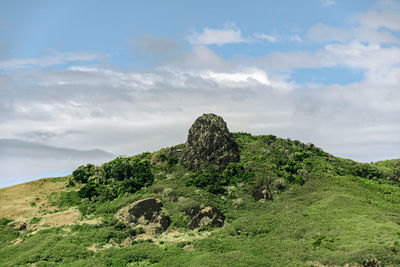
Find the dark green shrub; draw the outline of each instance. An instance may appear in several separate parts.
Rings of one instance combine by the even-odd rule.
[[[186,181],[186,185],[189,186],[195,186],[201,188],[203,188],[210,192],[214,194],[225,193],[225,189],[220,185],[225,185],[225,182],[221,180],[221,175],[215,171],[211,170],[209,171],[200,171],[195,173]]]
[[[85,166],[81,166],[73,172],[74,181],[85,184],[78,192],[78,196],[81,198],[86,198],[90,200],[94,200],[101,202],[112,200],[126,193],[133,193],[139,190],[143,187],[147,187],[153,183],[154,179],[151,169],[149,158],[150,153],[147,152],[135,157],[119,157],[111,161],[106,163],[99,167],[89,164]]]
[[[203,170],[196,172],[187,179],[186,184],[188,186],[194,186],[205,189],[211,193],[216,194],[223,194],[227,192],[224,186],[234,185],[243,182],[248,181],[254,177],[254,173],[251,171],[246,169],[245,165],[241,163],[230,163],[227,167],[222,173],[220,173],[213,169],[209,169]]]
[[[114,226],[115,229],[118,230],[122,230],[126,229],[126,227],[124,223],[120,221],[118,221]]]
[[[39,217],[33,217],[30,222],[30,224],[38,224],[36,223],[40,222],[41,218]]]
[[[247,170],[245,164],[241,163],[230,163],[224,171],[223,171],[221,175],[222,181],[222,185],[230,185],[248,181],[254,177],[254,173],[250,170]]]
[[[353,175],[369,179],[375,179],[382,178],[383,176],[381,172],[374,166],[369,164],[356,164],[352,169],[352,173]]]
[[[79,204],[81,200],[81,199],[78,192],[76,191],[69,191],[65,192],[60,192],[60,197],[58,201],[57,200],[57,205],[61,207],[66,206],[75,206]]]
[[[0,218],[0,225],[6,225],[14,220],[7,218]]]
[[[294,161],[292,160],[291,160],[282,168],[284,169],[286,173],[285,176],[285,180],[289,183],[297,183],[301,185],[303,185],[305,182],[301,174],[297,173],[302,169],[302,166]]]
[[[168,166],[171,167],[177,164],[178,163],[178,159],[174,157],[170,157],[169,159],[168,157]]]
[[[80,183],[87,183],[89,179],[93,174],[94,176],[95,166],[92,164],[88,164],[85,166],[83,165],[79,167],[72,173],[74,181]]]

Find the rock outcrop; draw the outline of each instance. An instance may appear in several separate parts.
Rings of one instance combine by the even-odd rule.
[[[233,162],[239,162],[240,158],[240,153],[237,145],[228,129],[225,121],[221,117],[214,114],[205,114],[196,119],[196,120],[189,130],[189,132],[182,159],[187,163],[189,168],[193,170],[198,170],[206,164],[214,166],[218,169],[221,170],[225,169],[228,163]]]
[[[211,207],[197,206],[186,211],[187,215],[191,218],[188,224],[187,224],[190,229],[192,230],[199,227],[205,226],[222,227],[224,224],[225,216],[217,209],[213,207]]]
[[[148,198],[139,200],[121,209],[116,213],[115,218],[124,223],[127,227],[134,228],[138,226],[144,226],[148,229],[157,234],[159,234],[163,232],[167,229],[171,222],[170,218],[161,210],[162,206],[162,202],[158,199],[154,198]]]
[[[273,195],[270,189],[267,185],[264,185],[257,188],[253,191],[253,196],[255,200],[261,200],[261,199],[269,201],[270,200],[272,201],[273,199]]]

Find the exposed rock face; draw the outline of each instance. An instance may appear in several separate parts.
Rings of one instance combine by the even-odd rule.
[[[188,227],[192,230],[198,227],[212,225],[210,226],[218,227],[222,227],[224,224],[225,216],[217,209],[213,207],[210,207],[198,206],[187,210],[187,214],[191,219],[188,224]]]
[[[162,204],[160,200],[155,198],[147,198],[135,202],[121,209],[116,213],[115,218],[121,221],[128,227],[134,228],[139,225],[144,226],[154,232],[158,234],[163,232],[167,229],[171,222],[169,217],[161,210]]]
[[[202,165],[207,164],[207,163],[215,166],[220,170],[224,170],[229,162],[238,162],[240,159],[240,153],[237,145],[228,129],[225,121],[221,117],[214,114],[205,114],[196,119],[196,120],[189,130],[188,137],[183,154],[183,161],[187,162],[189,168],[193,170],[197,170],[201,169]]]
[[[258,188],[253,191],[253,196],[255,200],[259,200],[261,199],[268,200],[273,200],[273,196],[272,193],[267,185],[264,185]]]

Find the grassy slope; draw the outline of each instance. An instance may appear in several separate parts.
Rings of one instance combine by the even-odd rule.
[[[146,265],[150,263],[163,266],[308,266],[319,264],[342,266],[347,263],[362,263],[364,259],[376,258],[387,266],[400,266],[400,187],[395,183],[387,182],[383,179],[367,179],[351,175],[350,169],[357,164],[348,160],[336,158],[314,149],[310,149],[303,144],[283,139],[257,138],[246,135],[234,135],[242,151],[241,159],[255,171],[256,178],[271,180],[282,179],[279,163],[293,157],[294,153],[300,149],[309,149],[312,155],[309,160],[311,167],[303,175],[306,181],[304,185],[293,184],[282,192],[275,191],[275,201],[263,203],[252,200],[248,187],[236,188],[233,199],[214,195],[199,189],[185,186],[185,169],[179,165],[170,170],[160,168],[155,171],[157,182],[150,187],[132,195],[92,207],[91,213],[104,218],[103,223],[98,225],[78,225],[71,227],[48,228],[32,235],[17,232],[7,225],[0,227],[0,266],[28,265],[36,262],[38,266],[61,264],[68,266]],[[171,217],[174,225],[169,228],[168,237],[157,237],[151,242],[142,242],[119,248],[115,246],[98,252],[93,252],[86,249],[95,243],[102,245],[110,243],[110,238],[119,243],[127,237],[126,233],[116,228],[112,220],[112,214],[121,207],[145,196],[156,196],[162,199],[166,211]],[[210,234],[200,238],[186,229],[181,229],[186,219],[180,212],[194,203],[212,204],[222,210],[227,217],[227,223],[223,228],[211,230]],[[394,168],[392,161],[375,164],[387,175],[393,175]],[[177,229],[186,233],[187,238],[172,242]],[[178,202],[171,202],[171,193],[181,198]],[[240,198],[244,201],[237,206],[234,201]],[[20,244],[12,245],[18,238],[24,241]],[[169,187],[168,194],[164,192]]]
[[[66,178],[47,178],[21,184],[0,189],[0,218],[3,217],[12,218],[16,220],[22,220],[39,215],[40,207],[45,207],[47,204],[47,197],[50,193],[58,191],[65,187]]]

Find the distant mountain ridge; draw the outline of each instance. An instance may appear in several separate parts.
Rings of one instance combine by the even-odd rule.
[[[23,140],[19,139],[0,139],[0,156],[7,156],[22,157],[26,156],[35,157],[47,157],[64,158],[67,156],[69,157],[86,158],[90,157],[94,159],[102,158],[106,158],[115,157],[112,153],[99,149],[83,150],[51,146],[46,144],[28,141]]]

